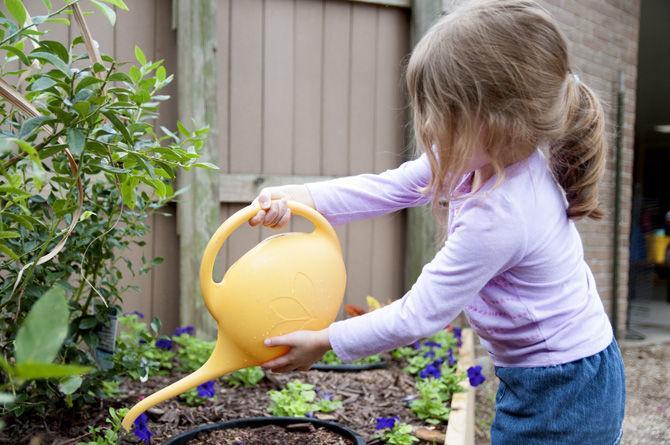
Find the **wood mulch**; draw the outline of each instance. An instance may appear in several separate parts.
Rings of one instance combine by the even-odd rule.
[[[244,445],[353,445],[352,441],[344,438],[324,428],[316,428],[307,423],[308,427],[303,429],[287,428],[271,425],[255,428],[236,428],[202,433],[188,443],[191,445],[208,445],[221,444]]]
[[[410,411],[407,405],[414,396],[414,379],[402,371],[401,366],[394,361],[389,368],[352,373],[342,373],[313,371],[282,374],[270,374],[254,388],[232,388],[221,382],[217,382],[217,396],[194,408],[187,406],[177,398],[164,402],[149,411],[149,428],[154,434],[152,443],[161,443],[171,437],[204,424],[248,417],[267,416],[270,402],[267,392],[271,389],[281,389],[290,379],[298,379],[315,385],[319,390],[333,393],[336,399],[342,400],[343,407],[328,415],[317,415],[317,418],[338,422],[362,435],[368,441],[374,434],[375,418],[380,417],[400,416],[401,421],[425,427]],[[70,445],[89,439],[88,425],[104,426],[109,407],[129,407],[141,397],[146,396],[178,379],[182,375],[175,375],[168,377],[152,377],[146,382],[127,381],[121,385],[121,395],[112,400],[104,401],[83,411],[76,411],[64,408],[44,416],[21,417],[21,424],[11,423],[0,433],[0,444],[27,444],[34,445],[47,444]],[[133,435],[126,435],[121,443],[138,443]],[[436,429],[444,431],[447,426],[441,425]]]

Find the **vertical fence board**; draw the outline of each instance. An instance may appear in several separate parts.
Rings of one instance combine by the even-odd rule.
[[[260,172],[262,165],[262,140],[263,128],[262,121],[263,99],[263,55],[264,17],[263,2],[259,0],[249,0],[245,1],[233,1],[230,20],[231,33],[230,50],[230,156],[230,173]],[[260,231],[251,229],[247,226],[240,229],[228,242],[228,261],[234,261],[260,240]],[[229,208],[230,215],[242,207],[242,206],[234,205]]]
[[[377,16],[377,7],[365,4],[355,4],[353,8],[351,38],[350,97],[349,124],[349,167],[351,175],[374,171],[375,125],[375,91],[374,87],[377,45],[376,38]],[[348,288],[348,301],[357,304],[364,304],[366,295],[371,292],[370,285],[372,254],[373,221],[368,220],[352,223],[349,228],[347,244]]]
[[[376,146],[374,163],[376,172],[393,168],[402,162],[403,128],[406,115],[404,107],[402,74],[404,60],[398,56],[408,52],[408,42],[407,15],[396,9],[384,8],[378,10],[376,82],[376,123],[375,134]],[[372,294],[384,302],[399,297],[403,282],[402,256],[403,246],[403,214],[395,213],[374,220],[372,252]]]

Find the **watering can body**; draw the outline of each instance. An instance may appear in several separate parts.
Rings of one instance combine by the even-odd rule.
[[[229,236],[258,212],[258,204],[253,204],[237,212],[224,222],[210,239],[202,259],[200,271],[200,285],[206,307],[216,321],[218,329],[217,341],[211,357],[200,369],[141,401],[130,410],[122,422],[127,430],[140,414],[155,405],[203,383],[239,369],[264,363],[287,352],[285,347],[266,348],[263,343],[266,338],[285,334],[299,330],[322,330],[335,320],[344,295],[346,274],[339,241],[335,232],[323,216],[309,207],[299,203],[289,202],[292,213],[305,217],[314,224],[315,230],[309,233],[286,233],[269,237],[245,254],[230,267],[220,282],[214,281],[212,274],[217,254]]]

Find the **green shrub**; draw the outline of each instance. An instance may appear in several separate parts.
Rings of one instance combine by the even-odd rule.
[[[149,328],[137,314],[133,313],[119,317],[120,331],[116,342],[117,348],[113,357],[115,376],[128,376],[133,379],[144,382],[152,375],[166,374],[172,367],[172,361],[175,355],[173,351],[157,348],[155,344],[160,326],[158,319],[152,320]]]
[[[195,167],[216,168],[209,164],[197,162],[207,132],[206,128],[189,129],[177,122],[177,132],[155,128],[160,103],[168,99],[160,91],[172,81],[161,61],[149,61],[139,48],[135,49],[136,62],[126,64],[103,54],[101,63],[90,64],[82,37],[74,37],[70,44],[51,40],[41,31],[42,24],[69,26],[70,4],[52,12],[50,2],[42,2],[50,9],[47,15],[31,18],[22,1],[7,2],[9,15],[0,13],[0,44],[4,50],[0,66],[0,77],[8,82],[22,75],[24,95],[40,115],[30,118],[20,106],[0,100],[0,292],[0,355],[6,363],[18,362],[13,346],[18,328],[36,302],[55,285],[61,285],[67,300],[69,328],[53,365],[65,363],[94,366],[93,352],[99,343],[101,329],[110,325],[110,317],[121,311],[122,299],[130,297],[133,286],[121,286],[125,274],[146,273],[161,258],[144,258],[139,271],[133,268],[124,252],[130,246],[143,244],[142,239],[148,230],[148,217],[171,201],[179,192],[172,187],[178,171]],[[45,380],[21,386],[12,409],[15,415],[29,408],[44,412],[50,404],[92,402],[101,394],[101,382],[107,376],[101,369],[78,382],[74,377],[60,390],[57,381]],[[82,211],[69,237],[66,229],[78,215],[79,199],[78,180],[82,188]],[[52,259],[41,264],[37,261],[60,244],[64,243],[63,249]],[[13,379],[10,368],[5,367],[5,375],[0,383],[7,386]],[[71,151],[78,173],[73,174],[66,150]],[[82,1],[77,4],[88,6],[101,4]],[[107,7],[108,17],[115,12]]]
[[[234,387],[251,387],[256,385],[265,378],[265,374],[262,368],[258,366],[254,366],[238,370],[225,376],[223,379],[230,385]]]
[[[178,346],[176,351],[178,364],[177,369],[183,372],[192,372],[200,368],[208,359],[214,350],[215,342],[202,340],[192,335],[185,334],[173,337],[173,342]]]

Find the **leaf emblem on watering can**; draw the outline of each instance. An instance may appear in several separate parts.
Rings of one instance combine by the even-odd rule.
[[[316,290],[314,285],[310,278],[303,273],[299,272],[294,275],[293,285],[290,296],[280,296],[270,301],[269,307],[279,320],[270,329],[270,336],[274,336],[279,334],[281,330],[289,329],[294,330],[301,330],[315,317],[312,313],[300,300],[298,296],[309,295],[316,295]]]

